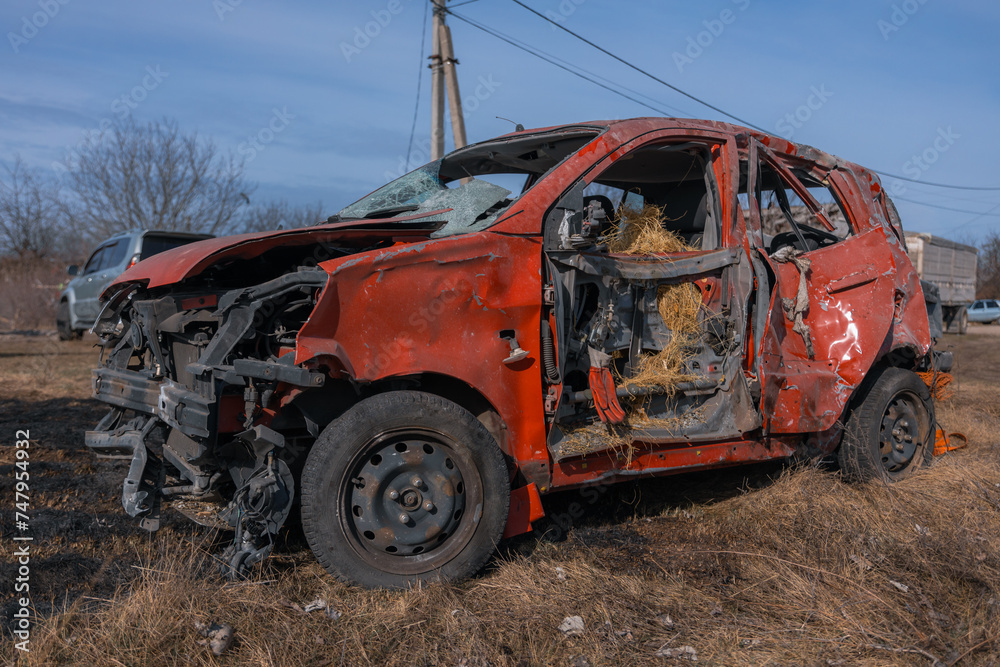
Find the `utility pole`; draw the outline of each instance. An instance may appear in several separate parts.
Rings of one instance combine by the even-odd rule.
[[[433,7],[431,71],[432,69],[432,98],[431,159],[436,160],[444,156],[444,104],[446,91],[448,99],[454,141],[456,149],[465,146],[467,142],[456,68],[458,62],[454,55],[450,29],[445,22],[445,0],[431,0]]]
[[[454,56],[450,27],[442,23],[441,42],[441,49],[444,62],[444,70],[454,141],[456,149],[466,145],[466,133],[456,68],[458,62]]]
[[[431,0],[433,5],[432,36],[432,51],[430,68],[432,73],[431,110],[431,161],[442,158],[444,152],[444,102],[445,92],[443,84],[444,75],[441,48],[440,36],[444,22],[444,6],[445,0]]]

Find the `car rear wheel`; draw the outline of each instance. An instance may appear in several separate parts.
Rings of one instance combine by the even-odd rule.
[[[969,319],[967,310],[963,306],[960,310],[957,317],[957,321],[958,333],[961,335],[966,335],[968,330]]]
[[[906,477],[922,465],[929,465],[932,460],[934,443],[934,405],[927,385],[913,372],[897,368],[885,368],[878,372],[877,377],[867,380],[857,401],[852,408],[839,452],[840,467],[849,478],[860,480],[880,479],[887,481],[897,481]]]
[[[56,314],[56,325],[60,341],[67,341],[80,338],[81,334],[71,327],[71,322],[68,302],[64,300],[58,304]]]
[[[309,453],[302,476],[302,524],[309,544],[320,563],[338,579],[368,587],[403,588],[420,581],[461,579],[477,572],[492,554],[507,522],[510,491],[505,458],[487,429],[470,412],[437,396],[411,391],[393,391],[363,400],[325,428]]]

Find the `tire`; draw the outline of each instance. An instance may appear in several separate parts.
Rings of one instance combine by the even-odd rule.
[[[878,374],[863,383],[858,399],[852,407],[838,455],[840,467],[848,478],[862,481],[869,480],[898,481],[909,476],[919,467],[929,465],[933,459],[935,419],[933,402],[927,385],[914,373],[903,369],[889,367],[872,372]]]
[[[437,396],[413,391],[392,391],[363,400],[325,428],[308,454],[302,476],[301,514],[305,536],[318,561],[339,580],[371,588],[404,588],[420,582],[461,579],[475,574],[492,555],[506,525],[510,499],[509,473],[503,453],[481,422],[465,409]]]
[[[968,330],[968,326],[969,322],[967,309],[963,307],[960,310],[957,316],[958,333],[961,335],[966,335]]]
[[[66,341],[75,340],[81,337],[80,333],[72,328],[68,302],[66,301],[60,301],[57,307],[56,318],[56,326],[60,341]]]

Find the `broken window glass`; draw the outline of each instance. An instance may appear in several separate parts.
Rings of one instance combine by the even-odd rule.
[[[456,188],[439,192],[425,201],[424,207],[434,210],[451,209],[450,211],[428,218],[428,220],[441,220],[447,223],[431,235],[434,237],[448,236],[460,233],[479,231],[488,227],[494,223],[499,213],[512,202],[511,191],[487,181],[478,179],[472,179]]]
[[[442,160],[437,160],[417,169],[386,185],[359,201],[341,210],[337,216],[342,219],[359,219],[383,217],[404,213],[403,209],[410,207],[410,211],[416,211],[422,203],[447,187],[438,176]]]
[[[405,175],[340,211],[335,217],[344,220],[393,218],[404,216],[414,221],[443,224],[431,236],[438,237],[480,231],[492,225],[506,208],[565,159],[595,138],[598,130],[588,128],[503,139],[465,147]]]

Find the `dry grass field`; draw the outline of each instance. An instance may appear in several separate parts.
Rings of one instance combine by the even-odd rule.
[[[596,491],[563,493],[545,499],[549,514],[533,534],[502,544],[501,554],[480,576],[457,585],[433,585],[403,592],[364,591],[335,582],[314,560],[300,534],[292,531],[252,581],[230,584],[217,575],[212,556],[221,551],[224,538],[167,510],[162,530],[150,537],[125,516],[118,499],[127,462],[97,460],[84,448],[83,433],[103,412],[89,397],[89,370],[97,357],[91,340],[60,344],[50,337],[0,337],[0,545],[0,602],[3,636],[0,661],[28,665],[418,665],[477,666],[686,664],[688,657],[709,665],[994,665],[1000,659],[1000,327],[973,327],[968,337],[947,336],[957,359],[956,397],[938,405],[939,419],[947,429],[969,435],[970,448],[940,457],[931,468],[896,486],[847,484],[823,467],[766,465],[643,481]],[[31,596],[37,617],[28,654],[15,651],[10,633],[14,609],[14,432],[31,430]],[[231,623],[236,641],[220,658],[200,643],[194,622]],[[567,616],[581,616],[583,633],[568,636],[557,628]],[[302,610],[319,597],[332,612]]]

